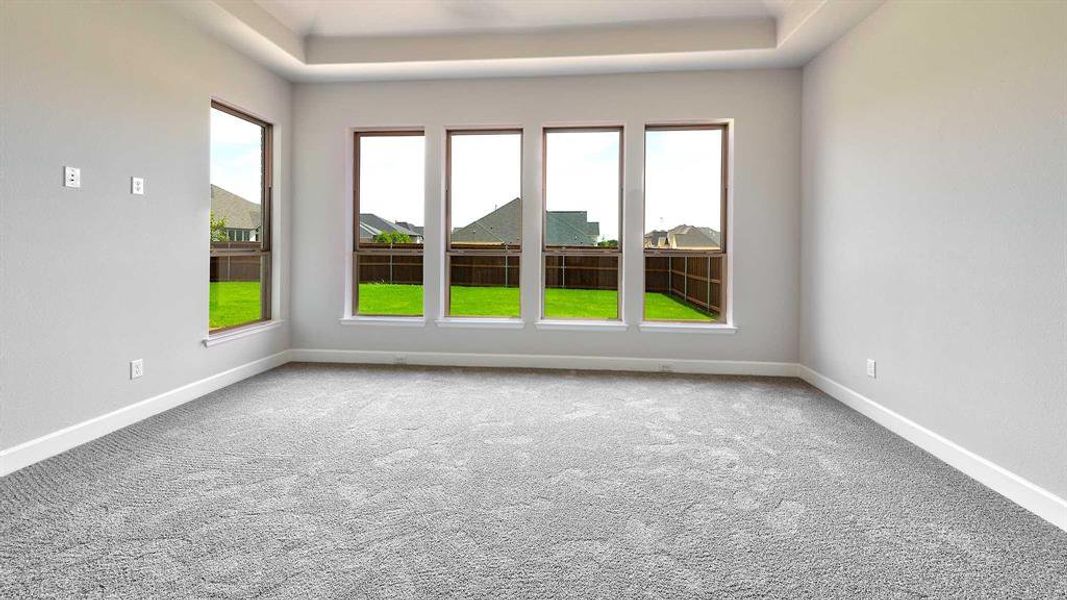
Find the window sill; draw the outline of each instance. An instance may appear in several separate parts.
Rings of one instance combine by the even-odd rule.
[[[443,328],[474,328],[497,329],[509,329],[516,330],[525,328],[525,322],[520,319],[506,318],[450,317],[436,320],[436,326]]]
[[[352,316],[342,318],[338,321],[343,325],[356,326],[366,325],[377,326],[410,327],[426,327],[426,319],[420,316],[406,317],[376,316]]]
[[[659,322],[643,322],[639,324],[639,329],[644,332],[683,333],[713,334],[726,335],[734,335],[737,331],[737,327],[732,325],[721,323],[703,323]]]
[[[201,341],[205,347],[210,347],[238,339],[272,330],[281,327],[285,320],[273,320],[265,322],[257,323],[209,335]]]
[[[572,331],[626,331],[629,327],[626,323],[619,321],[572,320],[560,319],[544,319],[536,322],[535,325],[538,329],[545,330]]]

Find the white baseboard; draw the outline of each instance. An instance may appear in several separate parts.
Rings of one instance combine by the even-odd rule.
[[[519,354],[366,351],[346,350],[291,349],[290,360],[300,362],[375,364],[410,364],[432,366],[457,366],[635,371],[735,375],[776,376],[796,377],[796,367],[795,363],[677,359]]]
[[[984,485],[1061,529],[1067,531],[1067,501],[1022,477],[970,451],[859,393],[803,365],[797,365],[797,372],[799,377],[834,398]]]
[[[111,412],[0,451],[0,477],[98,438],[237,382],[289,362],[289,351],[279,353],[233,368]]]

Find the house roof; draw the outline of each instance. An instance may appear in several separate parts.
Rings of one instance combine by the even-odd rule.
[[[469,243],[492,243],[514,245],[519,245],[521,238],[521,204],[519,198],[515,198],[475,221],[465,226],[453,229],[452,242]]]
[[[721,233],[708,227],[702,227],[686,225],[682,225],[672,228],[667,232],[667,236],[670,241],[670,246],[678,248],[696,248],[721,247]]]
[[[588,222],[588,211],[549,211],[546,215],[546,230],[545,237],[547,246],[595,246],[600,233],[599,222]]]
[[[422,237],[422,233],[413,230],[403,226],[398,223],[391,222],[372,213],[360,213],[360,237],[363,239],[372,238],[379,233],[396,231],[407,235],[413,238]]]
[[[216,219],[225,218],[226,228],[252,230],[260,228],[262,224],[261,211],[261,206],[218,186],[211,184],[211,211]]]
[[[515,198],[468,225],[453,229],[452,241],[462,243],[486,243],[518,245],[521,239],[521,203],[519,198]],[[598,222],[589,222],[587,211],[549,211],[546,216],[546,243],[551,246],[595,246],[600,233]]]

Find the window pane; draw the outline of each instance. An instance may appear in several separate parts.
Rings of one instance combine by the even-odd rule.
[[[449,237],[447,315],[463,317],[519,317],[520,309],[518,252],[521,245],[521,132],[492,133],[450,132],[448,150],[449,222],[452,228]],[[478,254],[461,254],[474,251]]]
[[[521,132],[493,134],[450,134],[450,202],[452,234],[451,239],[454,247],[503,248],[519,246],[521,238]]]
[[[242,324],[258,321],[263,318],[263,300],[264,290],[262,286],[264,270],[269,263],[269,254],[263,255],[211,256],[210,263],[209,303],[209,330],[233,327]]]
[[[355,300],[356,312],[361,315],[416,316],[423,314],[423,248],[425,192],[424,179],[425,163],[424,138],[421,133],[361,133],[356,136],[358,164],[357,197],[359,220],[356,254],[354,258],[356,281]]]
[[[260,124],[212,107],[211,111],[210,180],[211,184],[209,330],[236,326],[269,318],[269,290],[260,284],[269,280],[269,261],[263,251],[265,184],[264,165],[266,161],[265,137],[268,129]]]
[[[357,298],[358,314],[372,316],[418,316],[423,314],[423,258],[421,254],[384,253],[357,254],[355,261],[358,285]]]
[[[462,255],[449,257],[450,284],[449,291],[449,315],[454,316],[487,317],[520,317],[519,268],[519,255]]]
[[[621,136],[619,131],[571,132],[564,131],[551,131],[546,134],[546,246],[589,246],[618,247],[620,204],[620,154]]]
[[[619,318],[619,256],[621,165],[621,129],[604,131],[547,131],[545,137],[545,193],[544,318],[554,318],[615,320]]]
[[[360,224],[358,241],[360,246],[409,246],[423,242],[425,192],[424,179],[425,163],[424,140],[423,135],[384,135],[360,134],[357,138],[359,143],[358,154],[359,165],[358,194]]]
[[[721,249],[721,221],[722,131],[718,129],[695,130],[654,130],[646,132],[645,164],[645,231],[644,244],[646,248]]]
[[[545,282],[544,317],[549,318],[598,319],[618,319],[618,268],[619,260],[617,255],[590,256],[555,254],[545,256]]]

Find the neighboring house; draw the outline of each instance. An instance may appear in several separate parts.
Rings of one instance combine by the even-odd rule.
[[[225,230],[229,241],[258,241],[260,237],[262,218],[261,206],[218,186],[211,184],[211,212],[216,219],[225,219],[226,226]]]
[[[367,242],[373,241],[374,237],[380,233],[385,232],[399,232],[408,235],[411,239],[411,243],[423,243],[423,237],[422,227],[416,228],[408,224],[401,225],[401,222],[395,222],[389,221],[371,213],[360,213],[360,239]]]
[[[420,241],[424,238],[424,231],[423,226],[417,226],[412,224],[408,222],[398,221],[394,223],[400,227],[404,228],[415,233],[419,237]]]
[[[644,247],[649,248],[704,249],[721,247],[721,233],[711,228],[686,225],[680,225],[666,231],[660,230],[654,230],[644,235]]]
[[[452,235],[452,241],[459,243],[475,243],[519,245],[521,238],[521,203],[518,197],[471,223],[454,229]],[[549,211],[546,216],[546,244],[550,246],[595,246],[599,237],[599,222],[588,222],[588,213],[584,211]]]
[[[471,243],[519,245],[521,238],[521,202],[516,198],[511,201],[497,208],[491,212],[466,226],[453,229],[452,241],[458,243]]]

